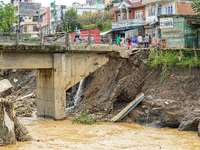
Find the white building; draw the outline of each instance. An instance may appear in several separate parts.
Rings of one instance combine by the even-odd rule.
[[[77,14],[80,15],[82,15],[83,14],[91,11],[91,13],[100,12],[100,11],[104,11],[104,4],[97,4],[93,5],[85,4],[83,5],[75,5],[71,6],[76,10],[77,10]]]

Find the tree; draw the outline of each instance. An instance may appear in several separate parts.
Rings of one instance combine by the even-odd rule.
[[[192,0],[192,1],[191,5],[195,12],[200,15],[200,1],[198,0]]]
[[[75,30],[76,26],[74,25],[78,25],[80,29],[81,27],[80,23],[78,19],[77,10],[76,10],[73,8],[72,8],[70,9],[69,10],[65,12],[65,18],[67,19],[64,19],[68,22],[66,23],[67,25],[67,31],[71,31]]]
[[[91,17],[89,12],[84,14],[78,17],[83,21],[80,21],[84,23],[83,27],[86,29],[89,29],[90,21],[91,19],[91,22],[92,26],[101,30],[102,31],[110,30],[112,28],[112,24],[111,22],[114,18],[114,12],[105,11],[103,12],[93,13],[92,12]]]
[[[15,12],[16,7],[11,4],[6,4],[2,1],[0,1],[0,30],[4,30],[2,31],[6,32],[10,31],[10,27],[14,24],[12,23],[17,23],[17,17],[14,12]]]
[[[105,8],[105,10],[110,10],[114,5],[114,3],[108,3]]]

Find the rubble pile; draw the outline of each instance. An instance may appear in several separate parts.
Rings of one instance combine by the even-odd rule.
[[[5,79],[0,81],[0,86],[1,84],[1,82],[6,80],[6,82],[9,88],[8,90],[4,90],[4,92],[1,92],[0,90],[0,95],[1,99],[8,100],[14,103],[14,109],[16,113],[16,116],[25,117],[31,117],[33,113],[36,109],[37,104],[36,99],[36,74],[37,73],[36,70],[3,70],[3,74],[0,76]]]

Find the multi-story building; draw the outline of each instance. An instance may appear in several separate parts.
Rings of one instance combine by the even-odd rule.
[[[143,0],[143,2],[142,2],[145,6],[146,12],[145,17],[146,15],[146,22],[149,24],[149,28],[147,27],[146,33],[150,33],[157,38],[165,40],[167,44],[167,46],[172,47],[189,47],[198,46],[198,30],[196,25],[195,25],[191,23],[197,19],[197,17],[194,11],[191,6],[191,0]]]
[[[77,9],[77,14],[80,15],[82,15],[83,14],[91,11],[91,13],[100,12],[100,11],[104,11],[104,4],[98,3],[97,4],[91,5],[87,4],[81,5],[73,5],[73,7],[76,11]]]
[[[116,37],[120,34],[123,36],[127,37],[129,33],[133,38],[134,36],[134,35],[138,35],[139,33],[144,35],[144,30],[142,26],[143,25],[145,24],[145,5],[141,5],[143,4],[139,1],[141,0],[130,0],[132,1],[127,0],[123,0],[122,2],[110,9],[110,11],[114,11],[115,13],[114,23],[113,21],[112,24],[112,30],[114,34],[114,38],[118,38]],[[127,30],[132,30],[132,33],[128,32],[125,35],[125,31],[129,31]],[[133,33],[134,31],[134,34]]]
[[[78,11],[77,12],[78,15],[82,15],[83,14],[91,11],[91,13],[102,11],[104,11],[104,4],[99,3],[101,4],[90,5],[86,4],[82,5],[78,4],[75,4],[71,6],[61,5],[56,5],[56,7],[54,7],[53,3],[50,7],[50,27],[51,33],[54,33],[56,28],[56,26],[58,26],[65,18],[64,16],[65,12],[71,8],[73,8]],[[56,16],[55,14],[56,12]],[[56,23],[57,21],[57,25]]]
[[[96,3],[100,4],[104,4],[105,3],[103,2],[107,0],[86,0],[86,4],[98,4]]]
[[[55,7],[53,3],[50,7],[50,33],[55,33],[56,29],[57,28],[59,24],[61,24],[64,18],[64,15],[67,10],[71,8],[71,6],[61,5],[56,5]]]
[[[20,27],[22,31],[21,32],[25,34],[30,34],[31,37],[37,37],[37,36],[39,32],[39,30],[37,26],[38,21],[35,19],[34,18],[32,15],[27,15],[24,17],[24,21],[20,23]]]
[[[168,46],[175,47],[181,45],[184,47],[192,47],[192,42],[196,47],[198,44],[198,35],[197,26],[192,23],[197,17],[191,6],[191,0],[124,0],[119,4],[109,10],[115,12],[115,20],[112,24],[112,32],[114,32],[114,38],[117,38],[118,33],[119,34],[127,36],[129,33],[133,37],[135,35],[142,34],[144,38],[144,33],[149,34],[159,39],[163,38],[162,39],[166,40]],[[189,34],[184,34],[187,32]]]
[[[18,18],[18,20],[19,20],[17,24],[14,24],[13,29],[15,31],[19,30],[21,32],[23,31],[21,30],[20,29],[20,24],[25,21],[25,17],[26,15],[30,15],[34,17],[33,18],[38,20],[40,7],[41,7],[41,3],[36,3],[32,0],[12,0],[9,2],[16,6],[15,14]]]
[[[37,26],[40,30],[41,28],[41,32],[44,34],[49,34],[50,32],[50,11],[49,7],[45,8],[42,8],[39,13],[40,18],[39,21],[38,25]]]

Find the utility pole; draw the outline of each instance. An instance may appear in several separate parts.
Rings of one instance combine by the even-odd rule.
[[[19,10],[20,2],[18,2],[18,31],[16,32],[20,33],[20,14]]]
[[[61,16],[62,28],[62,33],[64,29],[64,23],[63,10],[63,5],[61,5]]]
[[[54,12],[55,26],[55,32],[57,32],[58,25],[57,18],[56,5],[55,0],[54,2],[54,6],[53,4],[54,8]],[[57,36],[57,33],[56,34]]]
[[[91,3],[90,5],[90,36],[91,34]]]

